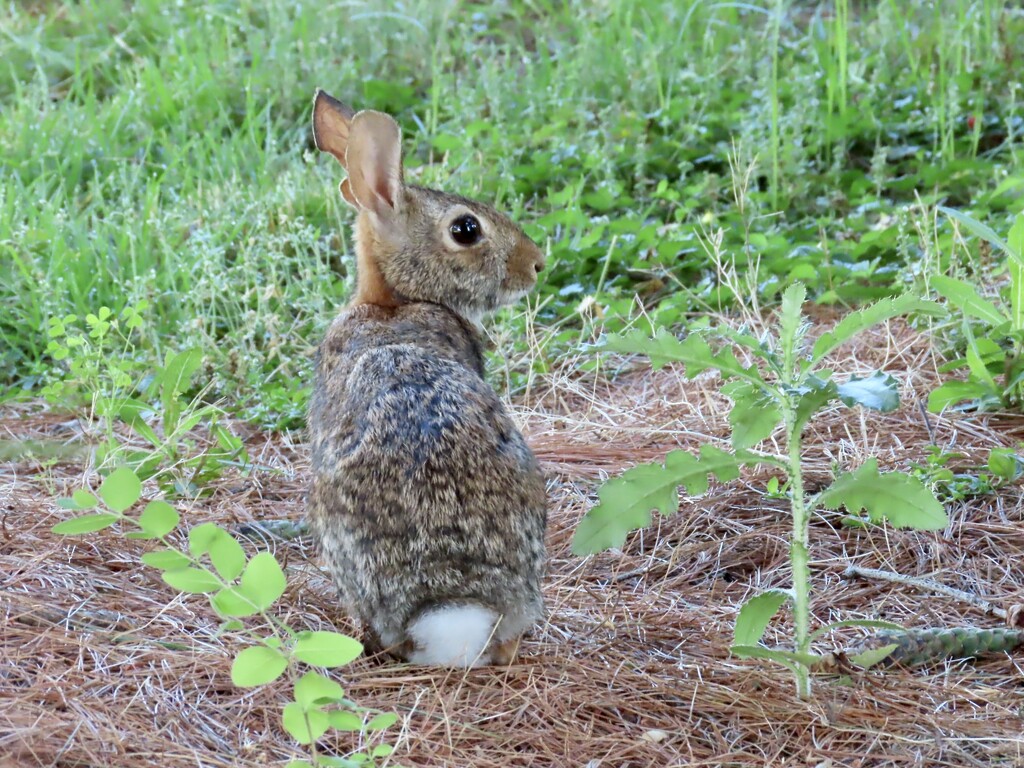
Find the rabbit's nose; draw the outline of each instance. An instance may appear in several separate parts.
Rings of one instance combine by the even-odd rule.
[[[535,272],[538,274],[543,270],[545,265],[542,260],[537,260],[534,265]]]

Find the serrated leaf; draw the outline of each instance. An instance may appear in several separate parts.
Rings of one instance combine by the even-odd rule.
[[[234,617],[246,617],[254,615],[260,611],[237,587],[226,587],[210,597],[211,605],[218,614],[225,618]]]
[[[770,435],[782,420],[782,415],[776,403],[760,388],[746,381],[732,381],[722,388],[722,392],[734,401],[728,417],[732,430],[731,442],[734,448],[742,450],[755,446]]]
[[[295,701],[304,709],[340,701],[344,698],[344,690],[338,683],[315,671],[309,671],[296,681],[294,688]]]
[[[601,349],[628,354],[647,354],[655,371],[671,361],[684,364],[686,377],[690,379],[709,369],[718,370],[723,379],[733,376],[755,381],[762,381],[759,373],[755,367],[745,367],[739,363],[731,349],[723,349],[715,353],[701,333],[694,331],[681,341],[662,327],[653,338],[638,329],[623,335],[611,335],[600,345]]]
[[[339,633],[326,631],[300,632],[292,650],[293,656],[301,661],[311,665],[332,668],[346,665],[358,657],[364,651],[361,643],[355,639]]]
[[[163,580],[171,586],[187,593],[198,594],[210,593],[220,589],[222,585],[215,575],[205,568],[188,567],[179,569],[163,571],[162,576]]]
[[[897,409],[900,403],[899,384],[891,375],[880,372],[876,372],[866,378],[852,377],[846,382],[838,385],[837,390],[838,395],[842,402],[848,406],[860,405],[870,409],[882,412],[890,412]]]
[[[288,663],[287,659],[280,651],[261,645],[257,645],[242,650],[233,661],[231,671],[231,678],[234,685],[241,687],[254,687],[271,682],[279,677],[285,671]]]
[[[810,639],[813,640],[821,636],[834,629],[846,627],[856,627],[875,628],[902,631],[903,627],[896,623],[880,620],[865,620],[853,619],[833,622],[823,626],[811,633]]]
[[[879,473],[877,467],[877,459],[871,458],[855,471],[842,475],[818,497],[818,504],[829,509],[844,507],[853,515],[865,510],[872,521],[878,523],[885,518],[895,527],[907,527],[922,530],[942,530],[948,523],[948,517],[942,505],[921,481],[909,475],[897,472]]]
[[[822,380],[815,376],[808,376],[804,381],[803,392],[798,400],[794,422],[796,434],[801,434],[808,421],[817,411],[839,395],[836,384],[830,380]]]
[[[890,644],[877,648],[869,649],[850,657],[849,661],[865,669],[869,668],[886,659],[898,647],[897,644]]]
[[[734,646],[758,645],[770,621],[782,606],[789,598],[789,594],[780,590],[769,590],[746,601],[740,611],[735,624],[734,633]]]
[[[51,529],[53,533],[63,535],[78,535],[95,532],[109,527],[119,520],[119,516],[111,513],[97,513],[74,518],[54,525]]]
[[[129,467],[121,466],[104,479],[99,489],[99,495],[107,506],[115,512],[122,513],[138,501],[141,495],[141,483],[138,477]]]
[[[812,359],[815,363],[844,342],[862,331],[887,320],[912,313],[940,316],[945,312],[936,302],[924,300],[910,294],[905,294],[899,297],[881,300],[865,308],[847,314],[832,330],[819,337],[813,348]]]
[[[365,725],[365,731],[375,731],[385,729],[395,724],[398,720],[398,716],[393,713],[383,713],[375,716]]]
[[[983,298],[974,287],[963,281],[941,275],[935,275],[930,278],[931,285],[954,307],[969,316],[986,322],[993,326],[997,326],[1008,320],[992,302]]]
[[[294,739],[301,744],[309,744],[320,738],[329,729],[329,719],[327,713],[317,709],[304,710],[298,703],[292,702],[284,707],[282,714],[282,721],[285,728]]]
[[[273,554],[269,552],[261,552],[251,559],[242,576],[239,588],[240,592],[248,598],[261,610],[268,608],[283,594],[287,585],[286,578],[281,568]]]
[[[170,504],[161,500],[154,500],[149,502],[138,520],[138,524],[147,535],[158,538],[170,533],[180,522],[180,515]]]
[[[664,464],[640,464],[628,470],[620,476],[605,483],[599,491],[599,504],[590,509],[579,525],[573,539],[572,550],[574,554],[583,555],[621,546],[628,532],[649,525],[651,511],[656,509],[663,515],[674,513],[678,507],[678,487],[683,486],[689,495],[700,495],[708,489],[708,474],[713,473],[723,482],[738,478],[740,461],[737,457],[712,446],[704,445],[699,458],[683,450],[672,451],[666,456]]]
[[[783,353],[784,364],[788,375],[793,373],[794,354],[799,335],[802,316],[802,307],[806,297],[806,287],[801,283],[794,283],[788,287],[783,294],[779,319],[780,324],[779,337]]]

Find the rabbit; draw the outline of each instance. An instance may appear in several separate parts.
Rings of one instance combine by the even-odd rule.
[[[319,348],[309,416],[313,477],[308,499],[310,525],[344,605],[363,625],[364,648],[416,664],[458,667],[513,663],[522,634],[543,617],[541,582],[546,566],[547,494],[539,464],[493,389],[484,380],[483,343],[477,326],[482,316],[527,294],[546,263],[539,247],[510,219],[486,205],[459,196],[404,183],[400,128],[388,114],[370,110],[356,112],[319,89],[314,98],[313,133],[316,147],[339,160],[349,176],[339,186],[344,200],[356,210],[357,285],[352,299],[331,324]]]

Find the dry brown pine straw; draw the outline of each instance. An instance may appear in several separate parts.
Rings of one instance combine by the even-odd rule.
[[[697,499],[682,500],[679,513],[631,536],[624,549],[580,560],[568,552],[573,529],[594,500],[598,481],[639,461],[656,460],[672,449],[727,444],[726,403],[712,374],[688,382],[677,369],[651,373],[645,364],[612,378],[579,375],[570,359],[514,410],[551,479],[549,622],[531,634],[512,668],[451,672],[361,660],[336,673],[352,699],[368,707],[400,713],[394,762],[412,766],[681,766],[685,765],[918,766],[1024,765],[1024,670],[1020,656],[1002,655],[975,663],[953,662],[924,671],[871,673],[842,686],[835,677],[817,677],[813,701],[799,702],[785,670],[729,656],[732,623],[743,600],[763,588],[789,586],[789,519],[783,504],[759,493],[767,472],[750,473]],[[279,724],[288,685],[246,691],[233,687],[227,674],[236,639],[216,636],[218,620],[202,597],[179,596],[138,559],[149,545],[108,532],[68,540],[50,533],[50,526],[69,515],[53,499],[97,478],[72,461],[47,467],[28,459],[0,465],[0,766],[261,766],[300,755]],[[909,626],[994,625],[976,608],[898,585],[842,578],[850,563],[935,579],[1004,605],[1024,603],[1024,515],[1020,486],[949,507],[951,526],[942,533],[842,529],[832,513],[812,521],[813,617],[818,624],[838,619],[882,618]],[[963,454],[962,466],[978,465],[996,445],[1013,446],[1024,436],[1024,421],[1005,417],[923,417],[917,404],[939,380],[927,338],[895,322],[844,348],[833,364],[844,373],[890,370],[903,382],[904,407],[889,415],[834,409],[814,420],[807,433],[807,477],[811,490],[827,482],[833,464],[851,469],[872,454],[887,468],[925,459],[929,440]],[[208,497],[181,506],[187,526],[208,520],[229,526],[265,519],[301,517],[308,468],[305,447],[286,438],[249,433],[246,440],[254,463],[266,469],[222,478]],[[295,628],[356,630],[342,613],[308,543],[271,544],[291,575],[279,615]],[[0,439],[74,442],[80,425],[30,404],[6,407],[0,417]],[[791,628],[785,615],[770,626],[767,642],[784,645]],[[322,745],[343,752],[357,746],[352,736],[341,736]],[[855,640],[858,630],[843,630],[820,648]]]

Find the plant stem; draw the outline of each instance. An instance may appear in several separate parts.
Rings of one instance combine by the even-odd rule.
[[[800,432],[796,426],[795,406],[786,395],[784,400],[783,409],[787,441],[793,530],[790,552],[793,583],[793,594],[795,629],[795,651],[800,654],[808,654],[810,650],[809,625],[809,557],[808,536],[809,512],[806,503],[802,478],[801,453],[802,444]],[[801,699],[808,699],[810,695],[809,669],[798,661],[795,666],[797,693]]]

